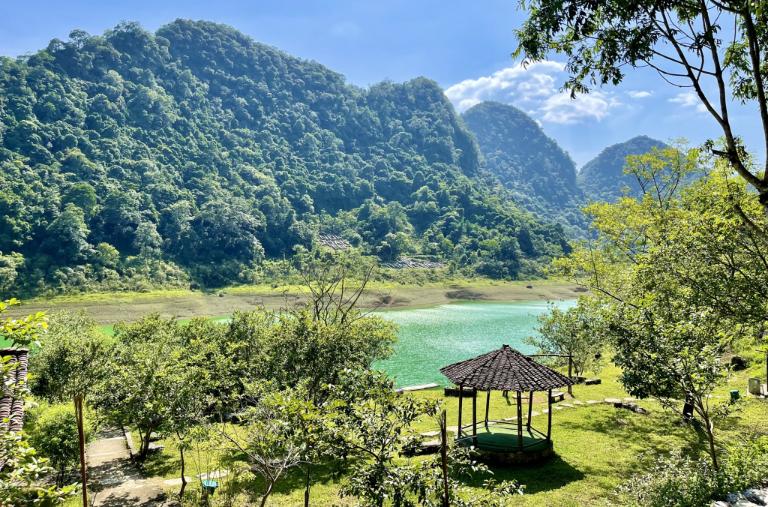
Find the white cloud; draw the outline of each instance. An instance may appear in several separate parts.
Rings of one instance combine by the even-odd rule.
[[[687,108],[695,107],[696,111],[701,112],[707,112],[707,109],[701,101],[696,93],[692,91],[688,91],[679,93],[675,96],[669,99],[669,102],[675,103]]]
[[[599,121],[606,117],[614,106],[620,105],[619,101],[601,92],[593,92],[589,94],[579,94],[575,98],[571,98],[570,92],[562,92],[548,98],[541,106],[539,110],[543,115],[541,119],[546,122],[562,124],[569,124],[576,123],[584,119],[591,118]]]
[[[647,98],[653,95],[653,92],[644,90],[630,90],[626,92],[628,96],[634,99],[638,99]]]
[[[495,101],[512,104],[528,112],[538,121],[554,123],[574,123],[587,119],[600,120],[609,114],[610,110],[621,103],[608,94],[600,92],[579,95],[572,100],[569,92],[559,91],[565,79],[564,64],[553,61],[541,61],[524,67],[520,64],[497,71],[490,75],[462,81],[446,89],[445,93],[459,111],[463,111],[482,101]]]

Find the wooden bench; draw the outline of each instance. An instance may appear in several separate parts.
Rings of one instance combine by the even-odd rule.
[[[553,391],[551,394],[550,399],[551,402],[556,403],[562,401],[564,401],[565,393],[557,391]]]
[[[445,387],[444,390],[444,396],[449,397],[458,397],[460,396],[464,398],[471,398],[477,395],[475,389],[470,389],[466,388],[462,390],[457,387]]]
[[[585,380],[585,385],[596,385],[601,384],[601,379],[599,378],[590,378]]]

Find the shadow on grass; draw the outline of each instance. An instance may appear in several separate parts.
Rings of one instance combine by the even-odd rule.
[[[179,475],[180,465],[178,452],[169,451],[165,451],[151,453],[144,462],[137,462],[137,466],[145,477],[165,477],[171,474]]]
[[[515,480],[524,485],[526,493],[530,494],[558,489],[571,483],[585,478],[585,474],[557,455],[547,461],[539,464],[511,467],[494,466],[489,468],[493,473],[493,478],[498,481]],[[464,482],[467,486],[482,487],[483,480],[476,480]]]

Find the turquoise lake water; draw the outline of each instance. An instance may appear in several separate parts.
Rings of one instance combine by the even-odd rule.
[[[536,335],[537,317],[547,312],[551,304],[561,308],[567,308],[576,305],[574,300],[550,303],[539,301],[504,303],[458,303],[429,308],[396,310],[380,312],[379,315],[399,325],[398,339],[393,356],[386,360],[378,362],[375,366],[394,377],[398,386],[421,384],[435,382],[445,386],[448,382],[438,370],[443,366],[479,355],[507,344],[525,353],[533,353],[533,348],[523,342],[525,337]]]

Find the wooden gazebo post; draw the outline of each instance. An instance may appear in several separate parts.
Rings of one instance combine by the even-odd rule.
[[[484,425],[487,431],[488,430],[489,414],[489,407],[491,390],[489,389],[487,392],[485,410],[485,414]]]
[[[476,407],[477,389],[474,389],[472,395],[472,429],[473,445],[477,446],[477,418]]]
[[[527,419],[527,431],[530,432],[531,428],[532,409],[533,399],[533,391],[530,391],[529,394],[528,416]]]
[[[460,439],[462,435],[462,411],[463,389],[463,384],[459,384],[459,397],[458,418],[457,435],[457,439]]]
[[[551,436],[552,414],[552,391],[553,390],[549,389],[547,394],[548,404],[548,424],[547,429],[546,440],[551,440]]]
[[[516,391],[517,405],[517,416],[518,438],[518,447],[521,451],[523,448],[522,411],[522,405],[521,407],[522,399],[522,395],[521,391]]]

